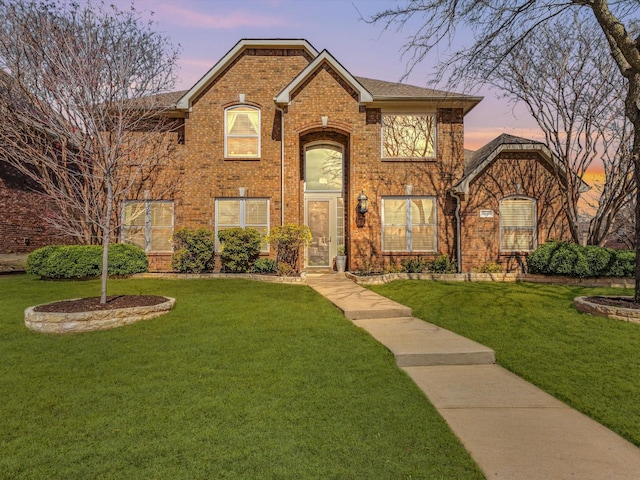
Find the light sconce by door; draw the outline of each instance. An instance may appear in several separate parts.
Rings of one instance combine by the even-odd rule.
[[[364,193],[364,189],[362,191],[357,198],[357,210],[359,214],[364,215],[368,212],[368,196]]]
[[[322,127],[325,128],[327,127],[328,123],[328,116],[324,115],[322,115],[321,118]]]

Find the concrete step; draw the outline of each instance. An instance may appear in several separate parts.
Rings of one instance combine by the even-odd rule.
[[[369,333],[393,353],[400,367],[448,365],[482,365],[495,363],[495,354],[493,350],[485,346],[437,326],[409,316],[392,318],[374,318],[358,319],[353,322]]]

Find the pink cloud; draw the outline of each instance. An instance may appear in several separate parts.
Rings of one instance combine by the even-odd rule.
[[[175,23],[195,28],[231,29],[243,27],[279,27],[285,24],[284,19],[273,16],[256,14],[246,11],[222,12],[215,14],[210,14],[199,11],[182,8],[172,4],[165,3],[157,8],[157,12],[162,16],[172,20]]]

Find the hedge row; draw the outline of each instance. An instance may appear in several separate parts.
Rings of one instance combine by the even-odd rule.
[[[100,276],[102,269],[102,261],[103,247],[98,245],[66,245],[58,246],[54,245],[41,248],[29,254],[27,258],[26,267],[26,272],[46,278],[83,278]],[[148,271],[148,261],[144,251],[137,246],[126,244],[112,244],[109,249],[109,275],[128,275]]]
[[[595,246],[582,246],[574,243],[562,242],[548,242],[538,248],[527,257],[528,272],[534,274],[553,275],[584,278],[599,277],[633,277],[635,272],[635,252],[626,250],[617,251],[612,249]]]

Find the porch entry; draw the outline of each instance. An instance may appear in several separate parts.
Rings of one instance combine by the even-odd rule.
[[[333,264],[333,259],[336,255],[338,246],[344,244],[344,232],[343,167],[343,150],[341,144],[323,143],[312,143],[305,147],[304,164],[304,212],[305,224],[310,228],[312,236],[312,242],[305,252],[305,268],[331,268]]]

